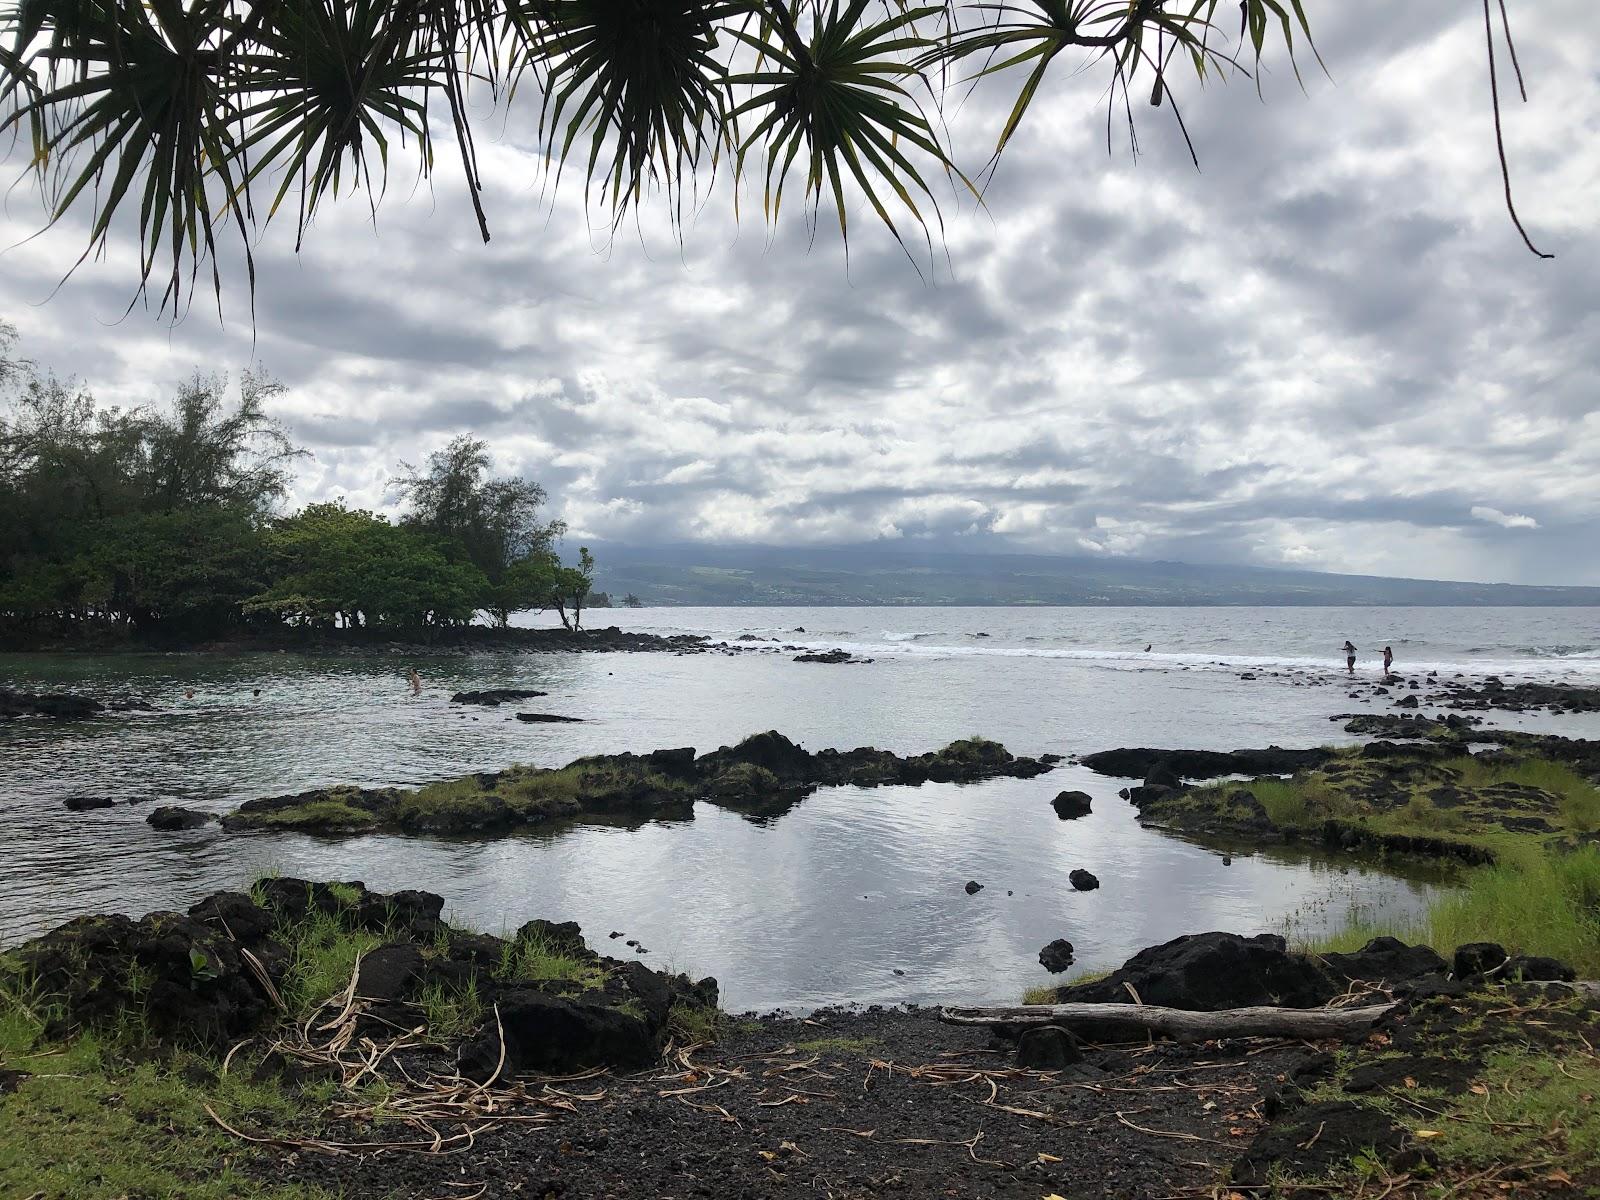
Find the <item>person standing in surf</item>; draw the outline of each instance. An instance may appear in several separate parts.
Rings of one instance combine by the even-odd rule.
[[[1392,664],[1394,660],[1393,652],[1391,647],[1385,646],[1383,650],[1383,665],[1385,675],[1392,674]]]
[[[1357,648],[1347,639],[1343,647],[1346,656],[1347,666],[1347,672],[1353,676],[1356,660]]]

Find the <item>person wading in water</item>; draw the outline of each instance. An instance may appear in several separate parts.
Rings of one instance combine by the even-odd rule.
[[[1356,661],[1357,648],[1347,639],[1343,647],[1346,655],[1347,667],[1347,672],[1353,675]]]
[[[413,696],[419,696],[422,689],[422,684],[419,676],[416,670],[413,668],[408,671],[408,680]]]
[[[1385,646],[1383,650],[1383,664],[1385,675],[1392,674],[1392,664],[1394,660],[1393,652],[1391,647]]]

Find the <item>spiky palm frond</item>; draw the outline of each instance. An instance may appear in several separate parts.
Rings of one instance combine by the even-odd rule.
[[[230,227],[240,236],[247,265],[250,235],[296,194],[300,236],[322,202],[354,190],[380,198],[398,146],[428,175],[447,117],[482,235],[488,237],[466,89],[485,86],[496,104],[512,105],[524,77],[538,85],[540,141],[557,173],[572,158],[614,224],[650,190],[661,189],[681,222],[681,202],[731,157],[735,176],[759,181],[767,219],[778,220],[786,187],[798,174],[811,217],[830,207],[848,238],[850,203],[858,196],[903,245],[907,219],[928,238],[940,214],[930,183],[941,170],[958,186],[972,186],[953,164],[931,117],[950,78],[1020,81],[996,141],[996,157],[1015,135],[1063,52],[1078,48],[1110,74],[1108,120],[1120,102],[1131,120],[1133,84],[1149,79],[1152,104],[1168,104],[1179,65],[1199,82],[1237,72],[1260,79],[1263,57],[1280,45],[1292,63],[1311,45],[1304,0],[898,0],[0,0],[0,130],[26,131],[49,223],[87,207],[92,252],[122,223],[137,227],[141,295],[165,253],[172,267],[163,302],[178,305],[183,283],[208,262],[220,302],[217,236]],[[272,197],[258,214],[251,192],[260,186]],[[1495,30],[1483,0],[1492,72]],[[1500,29],[1516,64],[1502,0]]]
[[[653,181],[680,203],[683,182],[705,163],[713,169],[726,139],[725,67],[717,57],[719,25],[748,6],[719,0],[534,0],[523,68],[532,71],[544,88],[538,129],[551,158],[562,164],[587,132],[585,175],[617,222]]]
[[[940,16],[941,7],[905,8],[874,20],[867,0],[833,1],[816,10],[809,39],[802,39],[796,26],[765,19],[754,32],[745,27],[733,33],[759,57],[758,69],[731,76],[730,85],[755,91],[731,112],[735,119],[750,115],[756,123],[739,143],[737,163],[741,175],[751,152],[758,149],[765,161],[762,177],[763,210],[776,221],[791,168],[803,155],[805,198],[815,209],[830,197],[843,235],[848,238],[847,185],[858,191],[903,247],[905,242],[888,208],[896,200],[926,233],[929,216],[937,216],[937,202],[913,155],[949,171],[956,171],[918,99],[906,84],[926,83],[912,59],[933,45],[917,27]],[[887,204],[881,188],[892,194]]]
[[[170,250],[173,266],[161,304],[182,304],[183,263],[196,270],[204,257],[213,261],[213,283],[221,295],[214,257],[218,224],[232,221],[242,236],[247,218],[238,200],[234,113],[230,99],[218,83],[216,35],[227,0],[145,0],[141,3],[58,0],[21,6],[14,60],[26,66],[26,79],[7,93],[15,102],[3,125],[28,124],[33,140],[33,166],[43,177],[55,172],[49,219],[58,222],[82,195],[92,195],[94,213],[86,255],[103,244],[115,217],[137,195],[140,238],[140,291],[148,283],[162,245]]]
[[[1155,74],[1150,101],[1159,106],[1167,95],[1165,75],[1174,54],[1187,55],[1199,80],[1220,68],[1250,69],[1220,45],[1217,10],[1222,0],[1181,0],[1170,9],[1166,0],[1024,0],[1020,3],[979,3],[964,7],[983,15],[974,25],[954,28],[940,44],[924,56],[924,64],[952,64],[981,54],[985,60],[970,78],[975,80],[1025,66],[1030,68],[996,141],[995,156],[1001,153],[1024,119],[1050,67],[1062,52],[1077,48],[1112,60],[1114,84],[1127,88],[1146,67]],[[1265,51],[1269,17],[1278,19],[1291,63],[1295,62],[1296,28],[1310,45],[1310,28],[1299,0],[1288,0],[1289,8],[1278,0],[1242,0],[1241,35],[1252,46],[1256,63]]]
[[[238,101],[240,119],[248,131],[239,144],[240,157],[248,162],[247,183],[273,168],[283,175],[267,214],[268,220],[298,184],[300,237],[321,199],[337,196],[348,177],[351,184],[379,194],[387,177],[391,133],[412,140],[425,173],[433,162],[426,101],[433,91],[446,86],[451,57],[426,5],[415,2],[388,3],[383,0],[281,0],[262,12],[260,6],[230,17],[226,30],[248,48],[235,59],[230,85]]]

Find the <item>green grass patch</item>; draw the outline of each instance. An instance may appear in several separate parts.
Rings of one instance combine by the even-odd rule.
[[[882,1041],[873,1038],[826,1037],[796,1043],[794,1049],[802,1054],[831,1054],[861,1057],[873,1055],[882,1049]]]
[[[1463,886],[1439,896],[1420,919],[1410,922],[1356,921],[1332,936],[1300,944],[1308,952],[1353,952],[1375,936],[1386,935],[1429,945],[1448,958],[1458,946],[1473,942],[1498,942],[1511,953],[1554,957],[1572,966],[1582,978],[1600,977],[1600,851],[1590,846],[1570,853],[1548,853],[1524,846],[1514,848],[1494,866],[1475,869],[1466,876]]]
[[[1583,1186],[1600,1166],[1600,1108],[1592,1100],[1600,1091],[1600,1056],[1580,1031],[1589,1023],[1570,1001],[1549,1001],[1518,1009],[1511,1019],[1488,1006],[1454,1033],[1493,1029],[1504,1035],[1501,1044],[1488,1050],[1471,1088],[1458,1096],[1427,1087],[1375,1091],[1351,1098],[1342,1088],[1351,1069],[1387,1056],[1349,1047],[1338,1052],[1333,1076],[1314,1090],[1310,1100],[1357,1100],[1381,1109],[1430,1151],[1436,1165],[1421,1170],[1404,1196],[1446,1197],[1481,1194],[1464,1186],[1499,1167],[1523,1167],[1529,1178],[1562,1183],[1558,1172],[1577,1182],[1570,1195],[1595,1195],[1593,1186]],[[1352,1185],[1364,1180],[1379,1192],[1394,1179],[1385,1166],[1368,1155],[1358,1155],[1345,1170],[1318,1181],[1317,1191],[1340,1195],[1362,1194]],[[1307,1181],[1279,1170],[1277,1180],[1286,1194]],[[1448,1031],[1430,1052],[1451,1058]],[[1528,1022],[1541,1032],[1536,1038],[1519,1022]],[[1496,1194],[1523,1194],[1500,1187]]]
[[[414,822],[429,816],[471,810],[485,803],[486,796],[498,797],[510,811],[528,820],[555,814],[572,804],[605,807],[645,792],[689,795],[686,783],[671,779],[640,763],[621,764],[596,760],[581,760],[555,771],[517,765],[504,771],[486,788],[475,775],[429,785],[402,796],[398,816],[401,823]]]
[[[495,977],[503,982],[544,982],[567,981],[578,983],[587,989],[603,986],[608,971],[598,959],[572,953],[569,948],[552,942],[536,934],[526,934],[504,944],[500,960],[494,971]]]
[[[290,951],[290,966],[278,988],[291,1014],[304,1015],[349,986],[359,956],[392,939],[387,935],[353,927],[342,915],[314,911],[300,920],[280,922],[273,935]]]
[[[1027,1005],[1035,1005],[1054,1004],[1056,1000],[1057,985],[1037,985],[1026,988],[1021,999],[1021,1003]]]
[[[669,1034],[673,1041],[682,1044],[705,1044],[717,1042],[740,1026],[719,1009],[690,1003],[681,999],[674,1002],[669,1010],[667,1026]]]
[[[460,1039],[476,1031],[484,1021],[485,1008],[476,988],[476,979],[470,979],[459,984],[449,984],[442,981],[428,982],[417,995],[416,1004],[423,1014],[428,1033],[433,1038],[448,1041]]]
[[[204,1110],[207,1104],[224,1120],[245,1131],[284,1126],[305,1116],[306,1100],[274,1085],[249,1082],[250,1063],[236,1060],[231,1074],[219,1077],[212,1062],[180,1051],[165,1060],[130,1063],[122,1058],[112,1042],[86,1033],[63,1045],[44,1042],[42,1017],[9,990],[0,993],[0,1068],[27,1073],[15,1092],[0,1096],[0,1195],[66,1197],[81,1200],[182,1197],[193,1200],[321,1200],[329,1194],[316,1189],[277,1183],[268,1172],[249,1170],[254,1152],[218,1127]]]

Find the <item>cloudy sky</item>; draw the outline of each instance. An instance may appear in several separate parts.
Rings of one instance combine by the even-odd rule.
[[[551,201],[525,113],[482,123],[491,243],[482,245],[446,154],[430,187],[397,173],[375,219],[359,199],[326,210],[297,257],[287,223],[261,239],[255,326],[242,292],[229,296],[225,323],[201,304],[177,327],[142,309],[123,318],[133,284],[124,245],[55,287],[82,249],[82,225],[65,224],[37,239],[38,207],[25,186],[8,192],[0,221],[0,310],[38,362],[87,380],[103,402],[157,402],[191,371],[263,366],[290,386],[276,410],[311,451],[295,501],[338,495],[381,509],[391,471],[469,430],[489,440],[499,466],[541,479],[576,534],[601,539],[830,544],[884,541],[1244,563],[1474,580],[1600,584],[1600,94],[1592,0],[1509,0],[1532,102],[1506,113],[1521,213],[1551,262],[1528,255],[1504,213],[1488,98],[1481,8],[1471,0],[1306,0],[1332,80],[1309,72],[1303,94],[1283,62],[1262,81],[1179,91],[1202,164],[1197,173],[1164,111],[1142,114],[1140,158],[1105,150],[1104,74],[1058,70],[992,182],[986,212],[950,199],[941,257],[922,277],[864,212],[853,229],[848,263],[826,222],[814,241],[799,218],[768,232],[752,204],[736,227],[724,187],[676,242],[658,212],[610,238],[569,180]],[[949,108],[951,134],[962,162],[980,166],[1010,98],[998,85]]]

